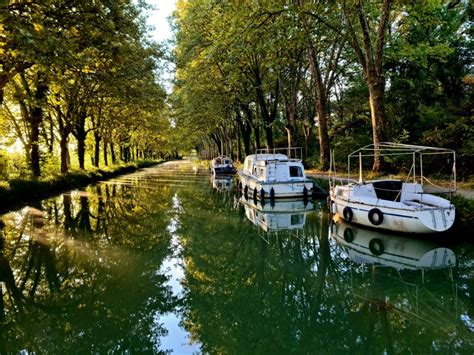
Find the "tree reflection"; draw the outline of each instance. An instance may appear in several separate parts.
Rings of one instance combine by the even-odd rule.
[[[407,271],[369,265],[358,265],[348,258],[338,244],[328,238],[329,222],[325,213],[318,209],[308,215],[303,234],[298,237],[290,234],[270,234],[260,239],[261,231],[244,218],[242,210],[238,206],[234,213],[229,212],[229,203],[217,200],[204,211],[201,207],[205,202],[205,195],[183,196],[183,205],[187,205],[181,216],[182,227],[180,233],[185,247],[182,252],[185,264],[183,324],[205,353],[376,353],[423,352],[427,349],[455,352],[474,347],[469,330],[460,320],[460,314],[471,308],[468,299],[459,297],[456,284],[449,270]]]
[[[8,223],[0,252],[0,284],[2,292],[0,306],[2,329],[0,340],[0,352],[16,352],[22,349],[37,352],[104,352],[108,351],[153,352],[160,348],[160,337],[167,333],[162,324],[157,323],[157,316],[175,310],[178,300],[167,284],[168,277],[159,271],[162,263],[170,254],[170,237],[166,228],[169,222],[168,212],[174,191],[166,187],[154,189],[141,189],[139,179],[117,189],[102,183],[83,192],[72,192],[44,202],[40,205],[13,213],[3,217]],[[19,302],[23,303],[23,313],[16,312]]]
[[[249,222],[231,191],[213,191],[206,177],[180,175],[152,170],[147,174],[130,176],[94,186],[81,192],[75,191],[3,217],[6,224],[0,256],[0,353],[16,353],[21,351],[58,353],[153,352],[163,351],[160,338],[167,334],[166,326],[159,322],[169,312],[180,312],[183,326],[205,353],[415,353],[432,352],[473,353],[472,329],[472,262],[474,255],[472,246],[453,246],[458,264],[454,270],[401,270],[377,264],[356,263],[336,239],[327,235],[330,225],[322,204],[307,214],[304,228],[295,233],[288,231],[266,234]],[[170,277],[162,268],[172,258],[183,265],[182,294],[173,294]]]

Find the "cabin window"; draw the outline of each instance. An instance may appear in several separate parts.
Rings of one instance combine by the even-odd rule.
[[[291,215],[291,220],[290,222],[292,226],[296,225],[300,225],[300,224],[304,223],[304,215],[302,214],[297,214],[295,215]]]
[[[297,166],[291,166],[289,167],[290,177],[303,177],[303,173],[301,167]]]
[[[264,168],[260,168],[259,171],[259,176],[262,177],[264,176]]]
[[[224,164],[230,164],[230,161],[226,159],[225,161],[224,159]]]

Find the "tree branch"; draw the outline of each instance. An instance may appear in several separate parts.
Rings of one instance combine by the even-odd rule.
[[[382,64],[383,51],[385,31],[387,27],[390,16],[391,7],[392,3],[392,0],[385,0],[382,7],[381,18],[378,30],[376,41],[375,65],[376,70],[381,72]],[[377,73],[380,75],[382,72]]]
[[[348,28],[349,36],[351,40],[351,45],[355,52],[362,66],[365,75],[367,75],[367,65],[366,58],[364,54],[357,38],[357,36],[353,26],[346,6],[346,2],[344,0],[343,5],[343,10],[344,16],[346,20]]]

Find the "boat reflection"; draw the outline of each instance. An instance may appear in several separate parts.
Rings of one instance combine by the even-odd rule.
[[[311,201],[296,200],[280,201],[276,201],[273,203],[261,203],[261,201],[256,201],[252,199],[246,199],[243,195],[238,202],[244,206],[246,217],[255,225],[259,227],[265,232],[273,232],[285,230],[292,230],[303,229],[306,221],[307,212],[308,213],[313,210],[314,207]]]
[[[453,251],[430,241],[415,239],[388,233],[383,233],[379,231],[361,228],[347,223],[337,216],[334,216],[329,231],[331,237],[342,247],[349,258],[353,261],[359,264],[379,264],[395,268],[400,270],[405,269],[411,270],[426,269],[436,269],[453,268],[456,264],[456,257]]]
[[[216,175],[213,174],[211,177],[211,181],[212,183],[213,189],[220,191],[230,191],[233,185],[233,180],[232,176]]]

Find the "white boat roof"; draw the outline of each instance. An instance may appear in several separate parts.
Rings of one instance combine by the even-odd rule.
[[[232,162],[232,159],[230,157],[223,155],[219,155],[221,156],[218,156],[212,159],[212,161],[217,161],[219,158],[221,161],[226,160],[230,160],[228,161]]]
[[[381,155],[404,155],[416,153],[423,154],[439,154],[454,153],[454,150],[443,148],[424,146],[403,144],[399,143],[383,142],[376,145],[375,144],[371,144],[358,149],[350,154],[349,153],[349,157],[353,157],[361,153],[362,156],[374,156],[376,150]]]
[[[275,160],[282,161],[286,161],[290,160],[287,155],[281,154],[253,154],[246,157],[257,161],[266,161]]]

